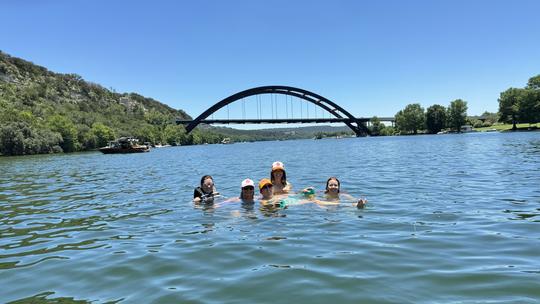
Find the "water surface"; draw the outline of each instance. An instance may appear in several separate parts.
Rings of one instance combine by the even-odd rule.
[[[164,148],[137,155],[106,155],[91,153],[0,158],[0,302],[43,302],[200,303],[244,302],[249,303],[539,303],[540,294],[540,132],[308,140]],[[344,190],[356,197],[365,196],[370,201],[367,209],[359,210],[348,204],[324,208],[314,205],[291,206],[287,209],[270,212],[237,204],[200,208],[190,202],[193,190],[202,175],[213,174],[219,191],[226,196],[238,196],[240,182],[247,177],[258,180],[269,175],[271,163],[277,160],[284,162],[289,180],[295,189],[312,186],[322,189],[328,176],[339,176]]]

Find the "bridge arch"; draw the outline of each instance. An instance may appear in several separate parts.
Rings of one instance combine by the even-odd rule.
[[[245,90],[232,95],[218,102],[209,108],[192,121],[186,128],[187,133],[191,132],[199,123],[220,109],[234,102],[250,96],[265,94],[279,94],[293,96],[308,101],[325,110],[337,118],[346,119],[344,122],[348,127],[354,131],[357,136],[364,136],[369,134],[369,130],[361,121],[357,119],[347,111],[335,103],[324,97],[315,93],[303,89],[287,86],[262,86]]]

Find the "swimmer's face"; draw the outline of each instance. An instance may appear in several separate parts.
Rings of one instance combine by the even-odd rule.
[[[210,192],[213,188],[214,184],[212,179],[210,178],[206,178],[203,183],[202,188],[205,192]]]
[[[268,184],[262,188],[260,189],[261,195],[262,193],[263,198],[267,199],[272,197],[272,185]]]
[[[253,199],[254,195],[254,187],[252,186],[247,186],[243,188],[242,189],[242,195],[244,199]]]
[[[274,180],[278,181],[282,181],[281,180],[283,176],[283,171],[281,170],[276,170],[274,171],[273,172]]]
[[[327,189],[329,193],[338,193],[339,191],[339,183],[335,180],[333,179],[329,181],[328,185],[328,189]]]

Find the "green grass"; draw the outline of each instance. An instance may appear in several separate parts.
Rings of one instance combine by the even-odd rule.
[[[474,130],[479,131],[485,131],[493,129],[495,129],[498,131],[504,131],[511,130],[512,128],[512,124],[496,124],[490,127],[474,128]],[[540,123],[532,124],[525,123],[521,124],[516,125],[518,129],[528,129],[529,127],[533,127],[540,128]]]

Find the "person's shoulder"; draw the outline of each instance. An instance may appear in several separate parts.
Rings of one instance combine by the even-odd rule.
[[[195,188],[194,189],[194,198],[198,197],[202,197],[203,196],[203,192],[201,187],[200,186]]]

